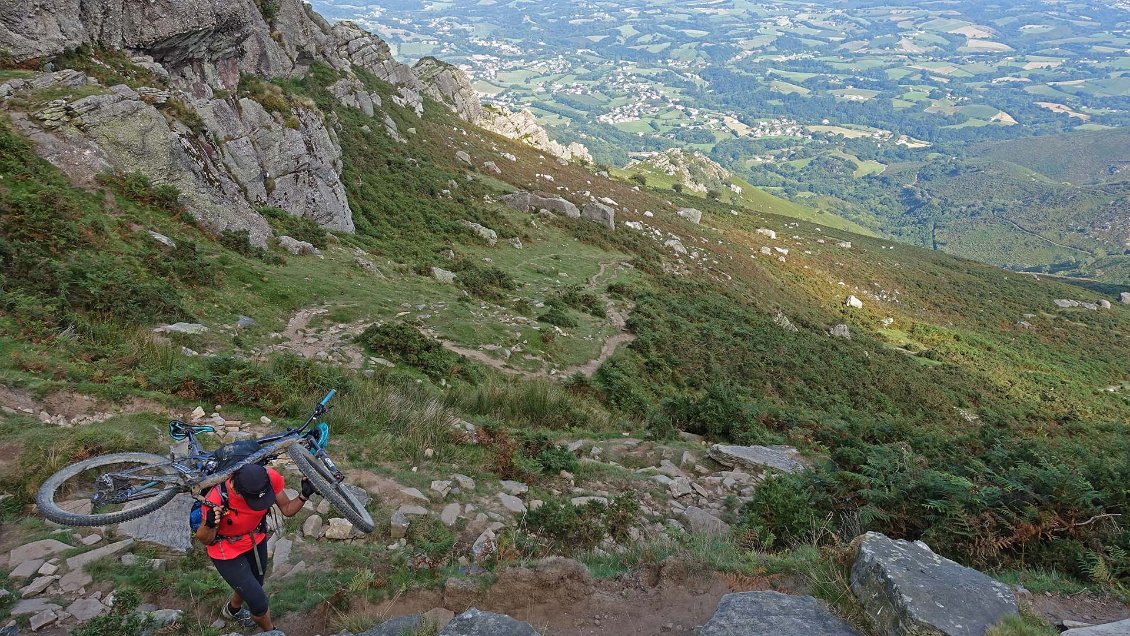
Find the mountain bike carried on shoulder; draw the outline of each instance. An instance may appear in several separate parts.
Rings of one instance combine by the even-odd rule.
[[[39,489],[36,500],[40,514],[52,521],[69,526],[101,526],[119,523],[144,516],[166,505],[179,493],[189,493],[199,501],[208,489],[222,482],[245,465],[271,462],[285,453],[322,496],[357,529],[369,534],[375,527],[373,519],[326,452],[330,427],[324,422],[311,426],[326,413],[337,390],[330,390],[302,426],[252,440],[259,447],[234,463],[223,463],[215,451],[206,451],[196,436],[216,431],[213,426],[191,425],[179,420],[170,421],[169,432],[174,441],[187,441],[188,454],[178,458],[174,453],[169,457],[143,452],[124,452],[97,456],[69,465],[48,478]]]

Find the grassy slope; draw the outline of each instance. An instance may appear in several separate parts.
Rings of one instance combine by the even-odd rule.
[[[1130,311],[1057,310],[1053,298],[1099,299],[1100,294],[1052,281],[1037,281],[979,264],[762,211],[729,215],[730,203],[632,188],[633,183],[598,178],[579,166],[561,166],[530,149],[470,128],[430,102],[424,121],[393,108],[400,128],[418,128],[404,147],[361,127],[369,123],[359,113],[333,105],[321,87],[333,78],[318,69],[313,76],[284,86],[339,114],[347,188],[360,232],[329,243],[324,258],[261,258],[232,251],[175,212],[119,188],[113,198],[75,191],[4,127],[0,216],[5,228],[26,227],[29,210],[77,209],[99,239],[80,249],[52,254],[43,249],[47,235],[29,234],[26,254],[42,252],[50,269],[76,260],[97,276],[72,278],[76,295],[53,296],[29,279],[3,278],[3,381],[42,394],[65,388],[119,400],[139,395],[182,409],[196,403],[229,405],[239,415],[297,415],[322,388],[336,384],[344,395],[332,421],[349,465],[379,469],[389,461],[420,460],[423,447],[475,477],[487,472],[488,450],[455,444],[445,429],[451,415],[554,435],[662,434],[664,424],[743,442],[793,444],[830,461],[795,490],[812,498],[802,503],[847,524],[925,540],[963,562],[1037,564],[1087,576],[1078,564],[1127,541],[1102,524],[1071,527],[1096,513],[1125,511],[1127,393],[1101,389],[1125,383]],[[324,304],[339,321],[392,319],[407,307],[426,303],[432,327],[467,346],[499,342],[499,315],[537,316],[528,306],[597,271],[600,263],[628,260],[634,267],[617,291],[637,304],[629,323],[639,338],[614,356],[594,378],[569,389],[489,374],[449,376],[456,388],[443,390],[408,368],[370,378],[286,357],[262,364],[227,358],[184,358],[178,345],[237,352],[258,349],[298,308]],[[589,222],[528,217],[484,201],[516,187],[565,193],[588,190],[638,212],[621,215],[679,237],[701,257],[679,261],[657,241],[622,227],[611,233]],[[214,328],[203,338],[155,346],[139,335],[152,315],[99,313],[82,299],[111,294],[116,305],[152,307],[146,289],[98,287],[126,262],[134,280],[172,291],[169,317],[198,318]],[[450,248],[459,259],[510,273],[516,287],[479,299],[415,273],[423,267],[452,265],[441,253]],[[13,512],[47,471],[68,459],[128,445],[128,436],[78,448],[68,444],[4,469],[3,486],[20,495],[7,506]],[[566,362],[590,357],[596,337],[610,333],[607,323],[573,311],[581,326],[550,346],[521,329],[518,337]],[[71,436],[24,420],[5,419],[10,445],[49,449]],[[459,148],[503,167],[503,176],[468,179],[453,157]],[[195,250],[154,259],[148,235],[128,229],[135,223],[167,235]],[[491,248],[461,227],[464,218],[495,228],[503,240]],[[703,226],[691,225],[673,213],[688,204],[705,210]],[[366,274],[353,263],[359,249],[379,266],[384,278]],[[159,426],[146,418],[119,424],[148,438]],[[852,341],[830,339],[826,328],[841,321],[852,328]],[[241,313],[260,323],[243,333],[225,328]],[[204,285],[168,262],[216,274]],[[800,332],[787,332],[772,322],[776,311],[787,313]],[[865,300],[864,310],[844,310],[843,299],[849,292]],[[783,263],[758,251],[769,245],[790,250]],[[763,226],[779,233],[773,242],[755,231]],[[100,252],[109,260],[87,263],[86,252]],[[521,238],[525,250],[509,247],[509,237]],[[1015,326],[1029,312],[1032,330]]]
[[[1053,179],[1078,185],[1125,181],[1130,173],[1125,170],[1130,159],[1127,148],[1130,143],[1130,130],[1117,129],[1103,132],[1080,132],[1051,136],[1023,139],[984,145],[982,149],[986,157],[1019,164]],[[1112,175],[1108,169],[1113,166],[1124,169]]]

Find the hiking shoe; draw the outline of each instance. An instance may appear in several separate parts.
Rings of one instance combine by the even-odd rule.
[[[236,622],[245,628],[251,628],[256,626],[247,607],[242,607],[237,611],[233,612],[229,603],[225,603],[223,608],[221,614],[224,619]]]

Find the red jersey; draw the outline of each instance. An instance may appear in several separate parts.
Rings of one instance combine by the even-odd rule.
[[[229,477],[227,484],[228,495],[228,509],[220,521],[217,533],[217,541],[206,548],[210,558],[221,560],[229,560],[237,557],[256,546],[268,537],[265,533],[253,532],[268,513],[270,508],[260,511],[252,510],[241,495],[236,491]],[[272,468],[266,468],[273,489],[276,495],[284,489],[285,483],[282,475]],[[211,489],[204,499],[218,507],[223,503],[218,486]]]

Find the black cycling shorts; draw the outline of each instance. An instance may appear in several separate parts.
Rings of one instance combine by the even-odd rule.
[[[224,560],[212,559],[217,571],[233,590],[242,597],[251,614],[257,617],[265,615],[269,609],[268,598],[263,587],[267,562],[267,540],[262,540],[255,549],[246,551],[233,559]],[[259,554],[259,565],[256,564],[255,552]],[[262,571],[258,570],[261,565]]]

